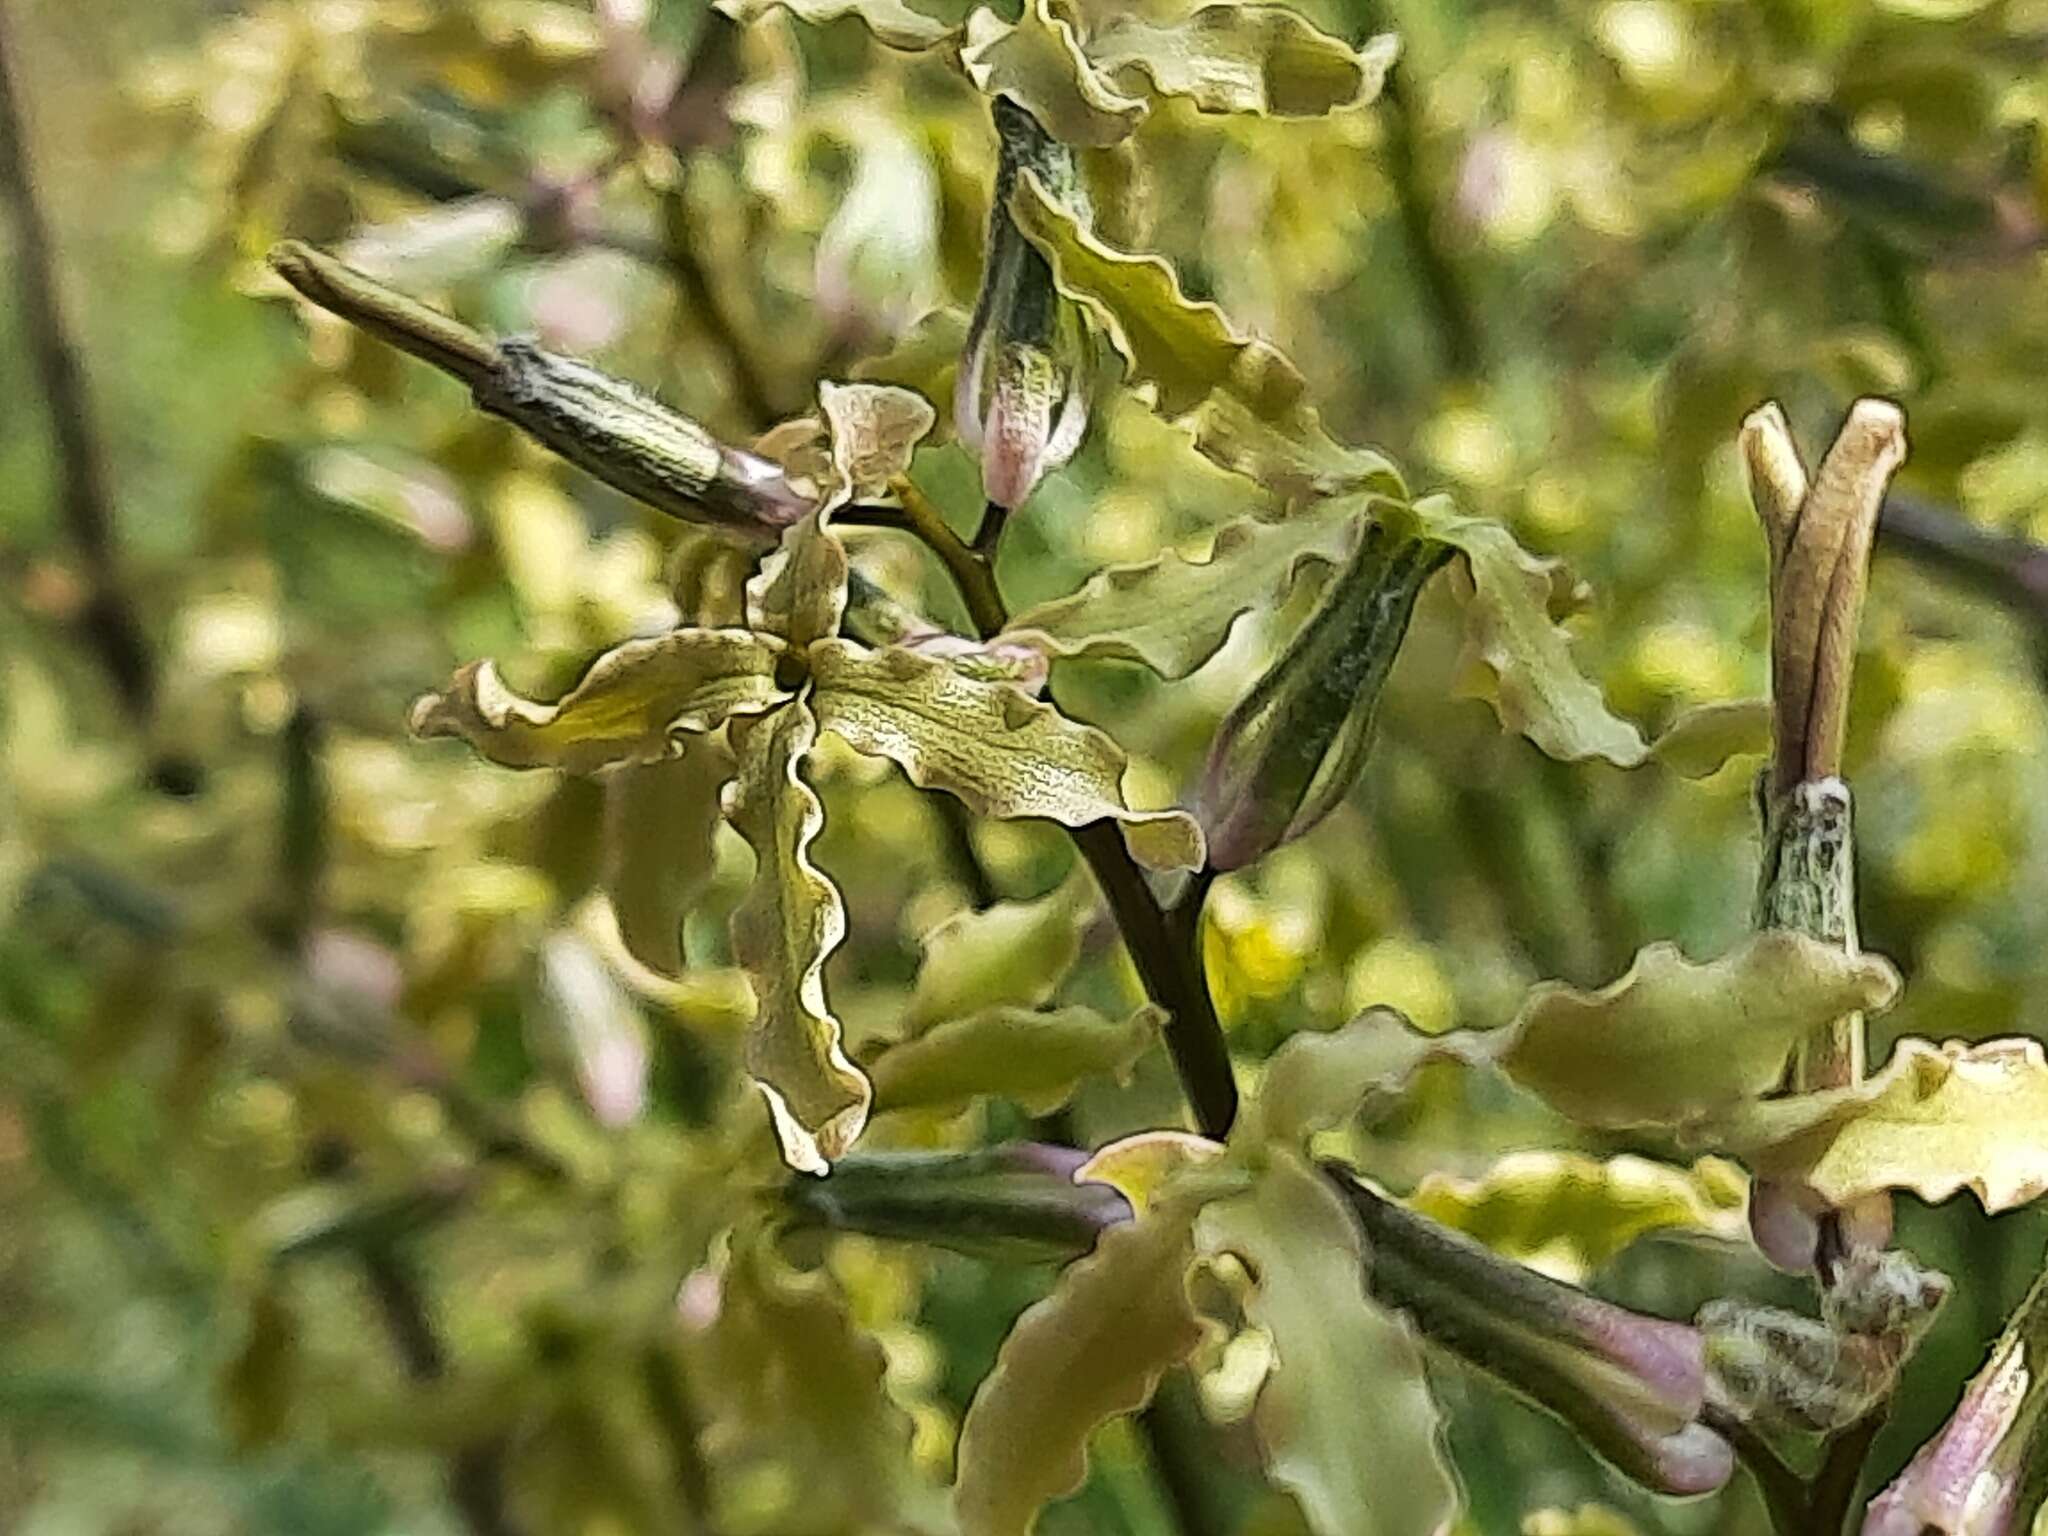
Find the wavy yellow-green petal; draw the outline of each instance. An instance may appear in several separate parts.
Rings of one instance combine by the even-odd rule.
[[[1776,1088],[1794,1045],[1845,1012],[1880,1012],[1895,1000],[1900,978],[1882,957],[1850,954],[1792,931],[1751,934],[1740,946],[1709,962],[1695,964],[1668,942],[1641,950],[1625,976],[1595,993],[1548,981],[1532,989],[1500,1043],[1497,1060],[1515,1080],[1578,1122],[1606,1128],[1649,1126],[1676,1128],[1731,1110]]]
[[[713,839],[720,817],[721,790],[733,772],[733,759],[723,742],[712,736],[686,739],[677,757],[655,763],[621,766],[606,777],[601,886],[614,915],[624,948],[639,962],[659,974],[674,978],[682,974],[681,926],[683,918],[710,884],[714,868]]]
[[[1102,1183],[1118,1191],[1140,1216],[1160,1202],[1171,1186],[1176,1200],[1186,1190],[1198,1188],[1206,1190],[1217,1186],[1193,1183],[1194,1169],[1220,1173],[1227,1180],[1236,1178],[1242,1168],[1223,1164],[1224,1144],[1190,1133],[1170,1129],[1134,1133],[1100,1148],[1072,1175],[1077,1183]]]
[[[1188,1301],[1184,1280],[1192,1259],[1191,1210],[1170,1205],[1104,1231],[1093,1251],[1065,1268],[1050,1294],[1020,1315],[967,1411],[960,1433],[953,1504],[962,1536],[1028,1536],[1042,1507],[1080,1487],[1086,1476],[1088,1439],[1102,1423],[1145,1406],[1165,1371],[1188,1358],[1202,1339],[1202,1329]]]
[[[1311,564],[1337,565],[1348,559],[1370,521],[1373,497],[1324,502],[1282,522],[1244,520],[1222,528],[1207,561],[1191,561],[1170,550],[1146,562],[1105,567],[1072,594],[1031,607],[1012,618],[1003,635],[1057,657],[1117,658],[1138,661],[1168,680],[1183,677],[1211,659],[1224,643],[1236,618],[1250,610],[1278,602]]]
[[[1418,1068],[1430,1060],[1449,1057],[1470,1060],[1485,1055],[1470,1035],[1432,1036],[1417,1030],[1393,1008],[1375,1007],[1333,1031],[1300,1031],[1283,1042],[1266,1064],[1257,1091],[1247,1103],[1231,1141],[1236,1145],[1266,1140],[1285,1147],[1303,1148],[1317,1132],[1338,1127],[1353,1118],[1374,1094],[1399,1092]]]
[[[1575,1152],[1532,1150],[1507,1154],[1475,1180],[1431,1172],[1406,1201],[1413,1209],[1559,1279],[1577,1283],[1647,1233],[1675,1230],[1734,1240],[1745,1236],[1747,1179],[1735,1164],[1716,1158],[1704,1158],[1687,1168],[1629,1155],[1602,1159]]]
[[[775,682],[775,664],[783,649],[774,639],[742,630],[684,628],[656,637],[627,642],[601,655],[573,690],[553,705],[527,699],[507,688],[488,659],[460,668],[446,691],[420,697],[409,714],[410,729],[420,737],[458,736],[499,765],[518,768],[551,767],[584,774],[617,763],[652,762],[673,754],[677,733],[711,731],[727,720],[767,711],[788,696]]]
[[[716,0],[715,10],[745,25],[781,7],[808,24],[821,25],[849,16],[857,17],[877,40],[890,47],[906,51],[922,51],[949,40],[960,29],[918,11],[899,0]]]
[[[1748,702],[1715,706],[1682,718],[1653,746],[1634,724],[1612,713],[1600,688],[1580,670],[1571,653],[1569,635],[1552,619],[1552,600],[1558,584],[1559,563],[1532,555],[1500,524],[1463,515],[1445,498],[1431,497],[1414,504],[1421,530],[1461,551],[1466,578],[1466,650],[1461,665],[1461,691],[1490,702],[1504,727],[1525,736],[1549,756],[1569,763],[1594,758],[1630,769],[1655,759],[1687,777],[1703,777],[1718,770],[1731,756],[1768,747],[1768,711]]]
[[[1091,36],[1086,51],[1095,66],[1124,88],[1189,99],[1200,111],[1294,117],[1317,116],[1372,100],[1378,94],[1399,47],[1392,34],[1374,37],[1361,51],[1321,31],[1289,5],[1210,4],[1175,22],[1155,23],[1133,14],[1122,15]]]
[[[746,1035],[744,1063],[768,1102],[784,1159],[798,1171],[821,1174],[853,1145],[865,1123],[871,1100],[870,1084],[843,1052],[841,1027],[824,999],[823,965],[845,936],[845,913],[838,890],[810,861],[810,848],[824,825],[823,808],[800,769],[816,737],[817,723],[805,702],[795,701],[738,731],[738,773],[725,792],[724,815],[754,850],[757,865],[752,885],[731,919],[732,950],[756,992],[756,1015]]]
[[[1136,380],[1154,385],[1161,414],[1182,416],[1219,390],[1237,397],[1258,420],[1281,424],[1304,421],[1306,384],[1293,363],[1267,341],[1239,333],[1216,304],[1187,298],[1173,269],[1162,257],[1115,251],[1088,232],[1031,171],[1018,178],[1010,208],[1018,227],[1051,264],[1057,288],[1088,310],[1099,322]]]
[[[1006,684],[974,678],[947,662],[895,647],[871,650],[841,639],[815,643],[808,652],[818,722],[860,752],[893,760],[916,785],[951,792],[979,814],[1002,818],[1044,818],[1072,827],[1114,819],[1137,861],[1159,871],[1199,868],[1203,855],[1201,833],[1193,818],[1181,811],[1134,812],[1122,800],[1121,780],[1127,759],[1105,733],[1073,721]]]
[[[1399,469],[1381,452],[1342,445],[1328,434],[1314,408],[1304,405],[1283,412],[1277,421],[1260,416],[1243,398],[1224,392],[1212,393],[1183,420],[1198,452],[1220,467],[1251,479],[1288,505],[1298,506],[1324,498],[1374,490],[1406,501],[1408,493]]]
[[[1126,139],[1147,112],[1145,101],[1122,94],[1088,61],[1070,23],[1048,0],[1029,0],[1018,23],[1003,22],[991,9],[978,9],[968,20],[961,61],[977,88],[990,97],[1007,96],[1026,109],[1051,137],[1071,146],[1105,146]]]
[[[1048,1115],[1066,1104],[1087,1080],[1106,1076],[1124,1082],[1140,1057],[1156,1042],[1166,1014],[1147,1004],[1122,1021],[1114,1021],[1087,1007],[1070,1007],[1045,1011],[1013,1006],[994,1007],[948,1021],[885,1051],[866,1067],[874,1088],[876,1113],[900,1109],[956,1110],[984,1096],[1011,1099],[1033,1115]]]
[[[1270,1337],[1274,1362],[1255,1402],[1253,1422],[1271,1480],[1293,1494],[1315,1536],[1423,1536],[1448,1529],[1460,1508],[1457,1485],[1446,1467],[1439,1438],[1440,1415],[1428,1389],[1419,1343],[1404,1318],[1370,1299],[1364,1287],[1368,1256],[1355,1218],[1324,1177],[1299,1157],[1276,1149],[1247,1194],[1204,1207],[1196,1224],[1197,1245],[1205,1253],[1231,1252],[1241,1257],[1257,1280],[1245,1301],[1246,1319]],[[1360,1413],[1360,1395],[1369,1383],[1373,1410]]]
[[[913,1424],[887,1391],[887,1362],[883,1349],[825,1272],[795,1270],[774,1248],[768,1233],[743,1225],[732,1237],[729,1259],[717,1275],[716,1311],[701,1321],[687,1317],[681,1334],[690,1398],[704,1416],[703,1441],[718,1471],[772,1473],[757,1485],[753,1513],[769,1531],[874,1531],[902,1529]]]
[[[1901,1039],[1883,1070],[1854,1087],[1765,1102],[1739,1120],[1737,1132],[1759,1176],[1802,1181],[1837,1208],[1884,1189],[1901,1189],[1938,1202],[1968,1188],[1993,1213],[2028,1203],[2048,1191],[2048,1060],[2036,1039],[2012,1038],[1975,1043]]]
[[[850,562],[843,544],[828,525],[829,513],[822,509],[809,514],[783,531],[777,549],[768,555],[757,574],[745,585],[749,623],[756,629],[784,640],[799,656],[810,641],[836,634],[848,601]]]
[[[826,382],[819,386],[819,400],[828,433],[833,464],[844,498],[882,496],[893,479],[907,472],[917,445],[930,433],[937,420],[935,408],[921,393],[891,384],[872,382],[841,384]]]
[[[856,381],[892,385],[913,391],[933,404],[938,416],[936,426],[949,436],[952,431],[951,408],[959,364],[966,346],[969,322],[966,311],[954,305],[928,311],[899,335],[890,349],[855,363],[851,371]]]
[[[1082,932],[1094,909],[1089,887],[1081,880],[1071,880],[1030,901],[1000,901],[986,908],[960,912],[937,925],[923,939],[923,956],[912,997],[905,1011],[904,1032],[911,1036],[948,1020],[993,1007],[1037,1008],[1053,997],[1080,953]]]

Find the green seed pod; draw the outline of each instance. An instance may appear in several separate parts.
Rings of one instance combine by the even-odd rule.
[[[1311,829],[1345,796],[1363,765],[1380,691],[1405,634],[1422,586],[1451,553],[1447,546],[1372,525],[1309,619],[1272,666],[1222,722],[1213,744],[1197,802],[1213,868],[1226,871],[1242,867]]]
[[[467,384],[478,406],[511,422],[596,478],[668,514],[692,522],[710,522],[768,541],[809,512],[812,502],[793,487],[778,466],[763,457],[717,441],[704,428],[628,382],[521,340],[498,342],[306,244],[288,241],[270,254],[272,268],[306,299]]]
[[[1081,443],[1088,422],[1086,339],[1074,308],[1057,293],[1049,263],[1015,226],[1008,199],[1026,169],[1085,221],[1088,213],[1072,150],[1049,136],[1026,109],[1006,97],[997,97],[992,109],[999,140],[999,162],[980,293],[970,324],[956,388],[955,425],[962,442],[980,454],[986,500],[1007,509],[1022,504],[1045,473],[1069,461]]]

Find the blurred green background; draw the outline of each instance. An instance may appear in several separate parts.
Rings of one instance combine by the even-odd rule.
[[[5,45],[114,518],[111,578],[68,521],[10,218],[0,352],[0,1530],[15,1534],[936,1531],[958,1416],[1011,1318],[1050,1269],[845,1237],[803,1254],[823,1278],[693,1323],[690,1291],[743,1211],[773,1203],[774,1159],[734,1058],[750,1004],[724,936],[749,860],[729,834],[685,934],[690,973],[664,982],[626,961],[595,889],[604,804],[591,783],[509,774],[404,735],[405,705],[463,661],[494,654],[516,686],[557,689],[619,637],[675,620],[709,547],[476,415],[449,383],[289,301],[260,256],[285,235],[325,244],[485,327],[594,357],[737,440],[809,409],[813,385],[890,350],[928,310],[972,302],[995,151],[982,100],[940,60],[879,49],[856,24],[729,26],[693,0],[4,1]],[[1618,709],[1654,726],[1688,705],[1763,691],[1765,555],[1732,448],[1742,413],[1775,396],[1814,453],[1859,392],[1904,403],[1913,447],[1875,564],[1847,768],[1858,792],[1864,937],[1910,980],[1877,1036],[2048,1035],[2047,649],[2048,287],[2048,6],[2037,0],[1430,0],[1307,4],[1340,35],[1401,34],[1397,90],[1372,107],[1302,123],[1154,111],[1115,215],[1190,285],[1298,359],[1334,427],[1506,523],[1590,584],[1576,649]],[[1316,833],[1214,891],[1204,949],[1226,1026],[1248,1068],[1289,1033],[1391,1002],[1428,1029],[1498,1024],[1539,977],[1601,983],[1655,937],[1713,954],[1746,929],[1754,859],[1748,762],[1703,781],[1549,762],[1451,689],[1459,627],[1441,590],[1424,600],[1360,791]],[[889,772],[828,753],[821,860],[847,895],[852,933],[828,980],[857,1048],[891,1037],[930,928],[966,906],[1055,890],[1073,856],[1045,827],[951,822]],[[1249,497],[1135,401],[1097,408],[1089,446],[1014,519],[999,574],[1016,605],[1068,591],[1103,562],[1202,550]],[[1761,1530],[1748,1488],[1682,1507],[1639,1497],[1541,1417],[1448,1366],[1439,1376],[1476,1533],[1597,1499],[1648,1532]],[[1964,1283],[1913,1370],[1873,1466],[1886,1473],[1939,1421],[2039,1261],[2048,1224],[1958,1202],[1901,1211],[1903,1240]],[[1155,802],[1184,793],[1215,725],[1307,606],[1304,590],[1183,684],[1107,664],[1061,674],[1063,707],[1115,730]],[[1725,1291],[1789,1300],[1721,1210],[1608,1253],[1607,1228],[1552,1210],[1494,1235],[1515,1254],[1671,1317]],[[1624,1153],[1486,1085],[1436,1071],[1355,1150],[1397,1192],[1534,1147]],[[1176,1520],[1152,1453],[1120,1428],[1046,1532],[1168,1533]],[[1091,1087],[1071,1117],[1086,1141],[1176,1117],[1170,1070],[1148,1058],[1131,1084]],[[1225,1529],[1285,1532],[1299,1517],[1252,1482],[1236,1425],[1202,1476]],[[882,1121],[873,1145],[951,1147],[1020,1132],[1020,1111]],[[1099,923],[1063,996],[1118,1010],[1138,993]],[[871,538],[861,568],[944,616],[951,598],[906,545]],[[110,685],[104,605],[138,623],[155,682],[147,700]],[[978,508],[972,463],[943,445],[921,455],[918,479],[963,520]],[[1229,1418],[1228,1367],[1202,1388]]]

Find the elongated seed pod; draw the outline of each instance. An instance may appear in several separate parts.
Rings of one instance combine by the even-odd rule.
[[[592,476],[661,511],[688,521],[714,523],[765,541],[802,517],[813,504],[766,458],[717,440],[706,429],[633,384],[524,340],[495,340],[302,242],[287,242],[271,254],[272,267],[306,298],[366,331],[465,382],[479,408],[506,419]]]
[[[574,359],[550,353],[523,339],[500,341],[496,367],[471,387],[478,407],[510,421],[572,463],[636,499],[679,518],[702,521],[706,514],[726,525],[768,531],[795,523],[810,507],[772,462],[717,440],[697,422],[674,411],[638,387]]]

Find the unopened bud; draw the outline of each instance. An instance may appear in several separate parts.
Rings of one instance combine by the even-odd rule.
[[[1404,637],[1422,586],[1449,554],[1447,546],[1373,525],[1367,529],[1357,550],[1285,650],[1221,724],[1215,737],[1198,800],[1212,866],[1224,871],[1240,868],[1311,829],[1346,796],[1364,763],[1379,694]]]
[[[981,455],[985,498],[1005,510],[1020,505],[1048,472],[1066,463],[1080,447],[1088,422],[1088,342],[1073,306],[1058,294],[1048,261],[1023,235],[1009,212],[1009,199],[1021,173],[1027,169],[1083,219],[1088,215],[1072,150],[1049,136],[1026,109],[1004,96],[992,104],[999,142],[999,162],[980,293],[970,325],[956,387],[955,426],[962,441]]]
[[[1921,1449],[1895,1481],[1871,1503],[1861,1532],[1870,1536],[2024,1536],[2048,1501],[2048,1376],[2042,1362],[2048,1351],[2048,1274],[2038,1279],[1998,1340],[1984,1369],[1970,1382],[1953,1416]]]
[[[1072,1181],[1087,1155],[1073,1149],[1040,1143],[1022,1142],[967,1152],[856,1153],[840,1159],[824,1178],[791,1179],[784,1197],[798,1219],[825,1228],[934,1243],[982,1256],[1021,1259],[1068,1258],[1087,1251],[1104,1228],[1131,1219],[1131,1206],[1107,1185]]]
[[[1620,1471],[1655,1491],[1682,1496],[1712,1492],[1733,1474],[1733,1449],[1700,1418],[1707,1399],[1705,1340],[1694,1327],[1629,1311],[1513,1262],[1387,1199],[1326,1164],[1359,1215],[1373,1255],[1367,1281],[1375,1297],[1409,1312],[1423,1336],[1557,1415]]]

